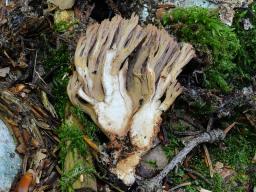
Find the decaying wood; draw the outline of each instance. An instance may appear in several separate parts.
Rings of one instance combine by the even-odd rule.
[[[129,153],[124,151],[121,147],[116,146],[112,152],[112,159],[110,164],[111,170],[114,173],[127,185],[131,185],[135,180],[135,169],[143,155],[151,148],[158,133],[161,122],[161,114],[169,108],[182,91],[182,87],[176,80],[182,69],[194,56],[194,50],[190,44],[183,44],[179,43],[164,30],[159,30],[151,24],[143,28],[138,23],[138,16],[132,15],[131,19],[126,20],[119,16],[115,16],[111,21],[105,20],[100,24],[93,24],[88,27],[85,35],[80,38],[75,54],[75,63],[76,69],[70,79],[67,89],[68,94],[71,101],[75,106],[79,106],[83,111],[90,115],[92,119],[106,135],[110,140],[111,144],[119,143],[119,146],[125,145],[125,140],[129,139],[131,144]]]

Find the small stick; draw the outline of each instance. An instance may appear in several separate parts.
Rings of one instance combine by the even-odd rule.
[[[186,182],[182,183],[170,189],[169,192],[171,192],[175,191],[175,190],[180,188],[183,187],[188,186],[192,184],[191,182]]]
[[[208,165],[209,167],[209,171],[211,179],[213,176],[213,168],[212,163],[208,149],[206,145],[204,143],[203,148],[205,153],[205,157]]]
[[[256,124],[254,122],[251,118],[249,114],[245,113],[244,114],[246,118],[249,122],[251,125],[252,126],[255,128],[256,128]]]
[[[168,9],[175,8],[176,7],[174,3],[167,3],[165,4],[159,4],[158,3],[157,8],[161,8]]]
[[[189,168],[189,161],[190,161],[192,157],[191,153],[190,155],[186,157],[183,163],[183,165],[185,168]],[[187,172],[189,173],[187,173],[189,177],[191,177],[194,181],[197,177],[191,173]]]
[[[203,144],[203,148],[204,150],[205,156],[207,163],[207,164],[209,168],[210,177],[212,178],[213,176],[213,168],[212,163],[208,149],[206,145],[207,144]],[[213,118],[211,117],[208,122],[207,129],[205,130],[210,131],[213,123]]]
[[[84,135],[83,138],[86,143],[94,150],[98,153],[100,152],[99,148],[98,147],[88,136]]]
[[[177,154],[161,172],[156,176],[151,179],[142,181],[138,184],[146,190],[144,191],[151,192],[155,192],[160,190],[161,191],[162,180],[167,176],[170,171],[172,171],[175,166],[183,161],[190,151],[200,144],[203,143],[207,143],[205,142],[211,143],[225,139],[226,133],[222,130],[218,129],[216,130],[212,130],[208,132],[203,133],[193,139]]]
[[[13,67],[16,67],[15,61],[8,55],[6,51],[3,52],[5,56],[9,59]]]
[[[186,131],[182,132],[178,131],[173,131],[173,135],[174,134],[178,136],[195,136],[203,132],[201,131]]]
[[[233,123],[227,127],[224,131],[225,135],[226,134],[236,125],[236,122]]]
[[[184,168],[185,171],[189,173],[193,174],[197,176],[207,183],[207,184],[211,185],[212,184],[209,180],[204,177],[206,176],[204,176],[198,172],[190,168]]]
[[[211,117],[208,122],[206,130],[209,131],[210,131],[213,123],[213,117]]]

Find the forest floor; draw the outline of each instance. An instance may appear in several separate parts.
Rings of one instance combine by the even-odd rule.
[[[117,14],[128,17],[134,12],[139,15],[141,24],[152,23],[167,30],[172,35],[176,36],[178,40],[191,43],[196,49],[197,57],[191,61],[179,76],[179,80],[184,87],[184,92],[175,102],[171,109],[163,115],[163,121],[159,138],[166,158],[170,160],[182,149],[187,142],[200,133],[214,129],[224,129],[233,124],[224,141],[211,144],[203,144],[194,149],[186,158],[182,164],[177,166],[164,180],[163,184],[166,191],[211,191],[218,192],[227,191],[256,192],[256,57],[255,53],[256,45],[256,3],[235,9],[235,17],[231,27],[220,22],[217,11],[200,8],[176,8],[169,4],[160,5],[156,3],[117,0],[95,1],[76,0],[74,6],[67,10],[61,10],[56,6],[52,4],[35,0],[23,1],[5,1],[0,3],[0,117],[11,129],[17,140],[17,151],[23,160],[21,169],[12,185],[12,190],[17,189],[25,175],[37,173],[36,183],[25,180],[32,191],[72,191],[75,182],[81,173],[87,173],[93,175],[91,188],[95,189],[95,184],[99,191],[134,191],[136,187],[127,188],[107,173],[105,168],[101,168],[92,155],[88,155],[93,161],[92,169],[79,169],[68,172],[64,170],[68,147],[77,147],[79,152],[86,152],[83,136],[87,135],[96,145],[106,142],[106,139],[89,117],[76,108],[70,105],[66,90],[67,83],[74,68],[74,53],[77,41],[81,33],[85,32],[89,24],[110,18]],[[65,121],[74,116],[86,130],[73,130],[66,126]],[[153,159],[146,162],[152,169],[158,170],[157,160]],[[101,174],[95,174],[95,169]]]

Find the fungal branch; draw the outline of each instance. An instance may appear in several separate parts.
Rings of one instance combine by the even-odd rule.
[[[135,181],[135,169],[139,162],[142,155],[151,149],[154,140],[157,136],[161,122],[161,114],[167,110],[173,103],[177,97],[182,92],[182,88],[176,79],[184,67],[194,56],[194,50],[190,44],[183,44],[179,43],[164,30],[158,30],[155,26],[149,25],[143,28],[138,24],[138,17],[134,15],[129,19],[124,19],[119,16],[115,16],[111,21],[105,20],[100,24],[93,24],[88,27],[85,35],[81,37],[78,43],[75,55],[75,63],[76,69],[70,79],[67,90],[70,99],[73,104],[80,107],[84,112],[91,116],[92,119],[113,143],[118,140],[121,144],[125,145],[125,139],[129,136],[132,151],[126,152],[122,147],[113,149],[114,158],[110,166],[110,170],[118,176],[125,184],[130,185]]]

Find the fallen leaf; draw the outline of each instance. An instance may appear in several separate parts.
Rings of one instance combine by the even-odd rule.
[[[53,117],[57,118],[57,114],[53,106],[49,101],[47,95],[44,91],[41,91],[41,96],[42,102],[45,108],[50,112]]]
[[[215,165],[214,166],[214,170],[215,172],[219,172],[224,166],[224,164],[218,161],[218,163],[217,161]]]
[[[224,166],[224,164],[220,162],[217,162],[214,167],[214,172],[220,174],[220,175],[224,180],[228,180],[233,174],[234,176],[235,171],[231,168],[227,166]]]
[[[158,145],[158,146],[154,148],[150,151],[144,156],[143,155],[142,160],[140,164],[137,169],[137,174],[142,177],[145,178],[149,178],[153,176],[158,172],[164,168],[168,163],[168,160],[161,145]]]
[[[37,151],[37,153],[36,153],[34,158],[33,161],[35,166],[37,167],[42,163],[40,162],[48,156],[44,153],[43,154],[44,149],[40,149],[42,150]]]

